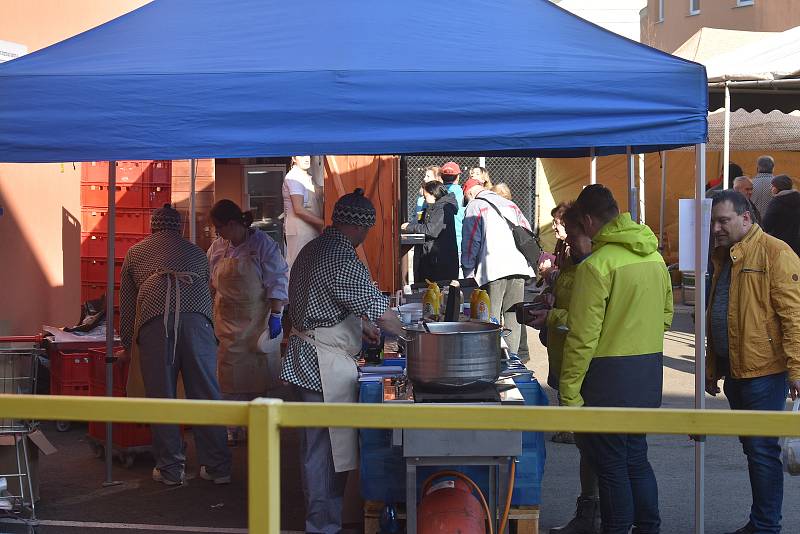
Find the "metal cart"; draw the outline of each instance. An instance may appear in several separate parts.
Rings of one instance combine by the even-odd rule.
[[[16,472],[8,473],[0,473],[0,515],[9,516],[26,521],[31,530],[35,524],[35,500],[29,462],[27,436],[38,427],[38,421],[0,418],[0,437],[9,440],[14,444],[16,461]],[[13,337],[0,337],[0,394],[34,394],[36,390],[37,374],[39,359],[44,353],[41,343],[41,336],[17,336]]]

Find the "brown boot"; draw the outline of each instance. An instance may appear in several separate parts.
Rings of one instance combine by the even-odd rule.
[[[600,513],[599,500],[595,497],[578,497],[575,516],[566,524],[559,527],[550,528],[550,534],[600,534]]]

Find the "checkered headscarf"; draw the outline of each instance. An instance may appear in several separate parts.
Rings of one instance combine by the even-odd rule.
[[[152,212],[151,219],[151,232],[156,233],[154,232],[166,230],[170,231],[181,232],[182,228],[181,214],[169,204],[165,204],[162,208],[157,209]]]
[[[376,212],[374,207],[370,200],[364,196],[364,189],[358,188],[351,193],[344,195],[338,199],[333,209],[332,220],[334,223],[366,227],[368,228],[374,226],[376,219]]]

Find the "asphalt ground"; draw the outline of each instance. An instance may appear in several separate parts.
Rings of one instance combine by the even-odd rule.
[[[37,510],[41,523],[37,529],[38,533],[143,534],[155,532],[224,533],[239,534],[247,531],[247,491],[246,446],[234,447],[233,483],[221,486],[199,479],[191,435],[187,432],[189,484],[185,487],[169,488],[151,480],[152,459],[142,454],[129,469],[115,461],[112,478],[121,484],[104,487],[105,469],[103,461],[95,458],[86,435],[86,425],[74,423],[68,432],[57,432],[54,424],[45,422],[42,427],[59,452],[40,458],[40,501]],[[709,437],[706,447],[705,533],[714,534],[732,531],[746,523],[751,498],[745,458],[737,438]],[[686,436],[649,436],[651,460],[658,480],[663,533],[694,533],[694,444]],[[546,433],[547,460],[542,490],[541,533],[571,518],[579,488],[577,465],[578,453],[573,445],[552,443]],[[673,330],[665,335],[664,408],[692,408],[694,404],[694,336],[690,317],[685,309],[676,314]],[[298,458],[298,436],[294,429],[282,431],[282,464],[281,475],[282,530],[302,532],[304,513]],[[785,476],[784,533],[800,533],[800,477]],[[533,369],[554,402],[556,394],[544,384],[547,371],[546,352],[531,329],[528,336],[531,354],[529,367]],[[706,397],[708,409],[729,409],[724,396]],[[358,531],[358,509],[352,506],[347,515],[349,531]],[[0,523],[0,532],[27,532],[22,526]],[[291,400],[289,389],[278,391],[280,397]]]

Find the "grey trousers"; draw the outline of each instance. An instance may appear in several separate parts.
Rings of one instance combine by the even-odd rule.
[[[482,287],[488,291],[491,304],[490,316],[503,320],[504,327],[510,329],[511,333],[505,338],[510,353],[517,355],[519,351],[521,331],[521,325],[517,322],[515,311],[512,307],[516,304],[524,301],[524,285],[525,279],[521,277],[511,277],[495,280]]]
[[[146,396],[150,398],[176,398],[178,374],[182,376],[187,399],[220,400],[220,391],[216,375],[216,342],[213,327],[204,315],[195,313],[182,313],[180,319],[176,351],[173,358],[174,337],[173,330],[174,321],[171,316],[167,333],[161,316],[151,320],[140,328],[138,338],[140,361]],[[231,455],[226,444],[226,429],[220,426],[193,426],[199,464],[206,466],[209,473],[215,476],[224,476],[231,473]],[[168,479],[178,480],[185,467],[185,457],[179,427],[175,425],[152,425],[153,442],[152,447],[157,466]]]
[[[301,468],[306,510],[305,533],[336,534],[341,532],[343,501],[348,472],[335,473],[330,437],[328,428],[301,428]],[[296,393],[301,402],[324,402],[322,393],[295,386]]]

